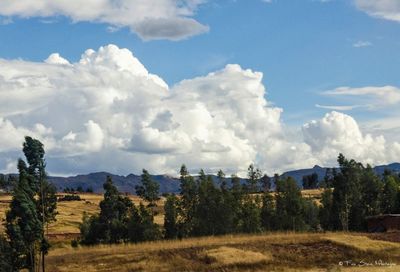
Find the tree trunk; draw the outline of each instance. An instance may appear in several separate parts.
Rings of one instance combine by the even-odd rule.
[[[42,250],[41,256],[42,254],[42,272],[45,272],[45,255],[43,251]]]

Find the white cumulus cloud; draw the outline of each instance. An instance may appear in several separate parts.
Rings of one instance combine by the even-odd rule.
[[[399,155],[391,151],[398,150],[398,143],[387,143],[383,135],[375,137],[369,134],[363,134],[355,120],[350,116],[336,111],[332,111],[319,120],[314,120],[304,125],[302,129],[304,137],[304,141],[310,146],[315,157],[324,162],[328,162],[336,157],[339,152],[343,153],[348,157],[353,158],[366,163],[375,164],[383,164],[389,161],[399,159]]]
[[[220,168],[230,173],[245,173],[247,165],[253,162],[270,174],[300,167],[309,167],[315,164],[333,165],[338,152],[342,152],[361,160],[378,163],[399,159],[394,151],[399,149],[400,145],[387,143],[383,136],[373,136],[362,133],[354,119],[347,115],[333,112],[321,119],[306,124],[293,140],[289,138],[281,119],[282,109],[272,105],[266,98],[266,91],[262,82],[263,74],[231,64],[220,70],[207,75],[181,81],[173,86],[169,86],[158,76],[150,73],[131,51],[110,44],[96,50],[89,49],[84,52],[79,61],[72,63],[57,54],[53,54],[42,63],[17,60],[0,60],[0,98],[4,105],[0,109],[0,169],[10,169],[11,163],[20,156],[23,137],[29,135],[40,139],[46,146],[48,169],[51,173],[86,173],[92,171],[107,171],[124,174],[140,172],[143,167],[155,173],[175,173],[183,162],[190,167],[203,168],[214,172]]]
[[[396,0],[355,0],[355,3],[357,7],[361,10],[374,17],[400,22],[400,1]]]
[[[356,102],[358,105],[352,107],[362,107],[372,109],[378,109],[383,107],[394,106],[400,104],[400,88],[393,86],[367,86],[365,87],[354,88],[352,87],[341,87],[331,90],[323,92],[323,94],[329,96],[339,98],[344,98]]]
[[[180,1],[172,0],[88,0],[83,2],[78,0],[59,0],[55,1],[51,0],[2,0],[0,3],[0,15],[9,18],[15,17],[26,18],[33,17],[50,18],[58,16],[62,16],[69,17],[72,21],[77,22],[85,21],[103,23],[109,24],[112,30],[123,27],[129,27],[131,31],[137,33],[143,40],[163,39],[178,40],[209,31],[208,27],[200,23],[192,18],[198,7],[206,1],[202,0],[184,0]]]

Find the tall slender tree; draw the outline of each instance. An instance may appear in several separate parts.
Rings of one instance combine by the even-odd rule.
[[[24,253],[19,252],[21,248],[19,245],[11,243],[14,251],[22,253],[20,255],[29,255],[30,261],[25,263],[27,269],[36,269],[41,262],[42,271],[45,271],[45,257],[49,248],[49,244],[46,238],[45,231],[46,226],[51,222],[55,220],[57,203],[55,187],[47,181],[47,175],[45,169],[46,165],[44,157],[45,153],[43,144],[39,140],[26,136],[23,145],[23,151],[28,165],[21,158],[18,162],[19,178],[18,182],[14,187],[13,200],[10,206],[10,210],[7,217],[7,227],[9,238],[13,235],[19,235],[18,231],[25,228],[31,224],[35,224],[34,231],[30,237],[20,236],[21,239],[28,239],[24,242],[29,244],[29,251]],[[36,257],[36,252],[40,252],[41,260],[37,262]],[[35,232],[39,229],[40,235]],[[25,222],[23,227],[20,222]],[[36,221],[40,219],[40,224]],[[27,231],[29,234],[30,227]]]
[[[156,202],[159,198],[159,183],[155,182],[151,177],[149,173],[146,169],[143,169],[141,177],[141,184],[135,187],[137,195],[141,197],[149,203],[148,206],[150,207],[154,207],[156,206]]]
[[[27,172],[27,167],[24,161],[20,159],[18,163],[19,175],[19,180],[13,189],[13,196],[10,208],[6,213],[6,232],[9,242],[10,240],[11,255],[13,271],[16,271],[25,268],[32,272],[37,270],[38,266],[38,254],[40,249],[40,245],[43,235],[43,227],[41,218],[37,210],[37,205],[35,197],[35,192],[30,185],[30,178]]]
[[[248,192],[253,193],[259,191],[258,187],[257,185],[262,175],[261,170],[255,167],[254,164],[250,164],[248,168],[247,190]]]
[[[182,165],[180,171],[180,192],[181,196],[179,206],[178,229],[179,227],[178,236],[181,237],[189,236],[193,229],[194,223],[194,217],[195,217],[198,200],[198,185],[194,179],[189,173],[185,165]]]
[[[217,176],[220,187],[222,191],[226,191],[228,186],[227,181],[225,175],[225,174],[221,169],[217,172]]]

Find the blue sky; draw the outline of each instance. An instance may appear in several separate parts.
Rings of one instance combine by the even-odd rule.
[[[363,86],[400,85],[398,74],[400,67],[400,23],[375,18],[358,9],[351,1],[334,1],[324,2],[309,0],[293,1],[283,0],[266,3],[257,0],[239,1],[211,1],[199,7],[194,19],[210,27],[210,32],[180,41],[157,40],[153,41],[143,41],[126,27],[114,32],[107,31],[108,24],[99,24],[87,22],[73,23],[71,19],[60,16],[45,18],[32,18],[28,19],[12,18],[13,23],[0,25],[0,57],[7,59],[21,58],[25,60],[41,61],[47,58],[50,53],[57,52],[71,61],[76,61],[87,48],[96,48],[110,43],[130,49],[152,73],[159,75],[169,84],[173,84],[181,80],[201,75],[222,68],[229,63],[238,63],[243,67],[263,72],[269,100],[285,110],[283,117],[290,123],[299,124],[327,110],[315,108],[315,104],[328,104],[333,102],[320,95],[320,92],[342,86]],[[368,113],[355,111],[354,115],[359,119],[367,118]],[[366,42],[368,46],[360,47],[353,46],[359,42]]]
[[[150,73],[157,75],[172,88],[176,84],[223,69],[228,64],[239,64],[242,68],[263,73],[262,83],[268,91],[264,96],[272,109],[284,109],[279,118],[279,125],[288,129],[282,133],[291,138],[302,129],[304,139],[295,139],[295,143],[285,143],[290,148],[303,143],[313,150],[313,144],[319,143],[319,136],[332,143],[332,137],[326,135],[323,116],[333,121],[332,109],[346,116],[341,124],[345,127],[354,120],[360,128],[360,139],[367,141],[369,135],[374,143],[382,136],[395,143],[400,124],[395,121],[398,116],[397,104],[400,100],[400,79],[398,75],[400,68],[400,4],[395,0],[376,1],[366,0],[347,1],[343,0],[274,0],[270,1],[254,0],[229,0],[215,1],[187,0],[180,6],[171,0],[153,1],[153,7],[138,0],[133,1],[144,7],[140,12],[145,14],[135,13],[135,4],[130,5],[131,17],[147,17],[151,20],[129,18],[130,14],[99,10],[105,7],[85,8],[79,14],[68,1],[62,1],[59,7],[45,6],[32,8],[30,0],[23,0],[21,6],[14,6],[11,2],[0,5],[0,59],[4,60],[4,68],[18,58],[28,65],[44,61],[52,53],[58,53],[71,63],[78,62],[85,51],[90,48],[95,49],[110,44],[129,49]],[[331,153],[318,149],[312,162],[331,163],[323,156],[342,150],[336,146]],[[388,158],[366,155],[360,151],[354,156],[374,162],[393,161],[393,157]],[[4,120],[10,121],[14,127],[23,126],[21,116],[3,115]],[[3,169],[12,159],[11,155],[3,155]],[[154,14],[154,10],[159,11],[163,20],[160,25]],[[69,166],[69,172],[85,171]],[[161,171],[165,168],[155,166],[156,171]],[[263,155],[258,154],[252,158],[256,160]],[[44,121],[45,127],[55,129]],[[303,125],[312,126],[308,132]],[[316,120],[315,128],[310,120]],[[107,0],[111,5],[115,0]],[[50,73],[42,70],[46,76]],[[53,171],[63,172],[59,169]]]

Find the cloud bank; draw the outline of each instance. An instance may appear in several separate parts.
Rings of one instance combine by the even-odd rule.
[[[376,110],[384,108],[387,109],[392,109],[400,104],[400,88],[393,86],[370,86],[355,88],[346,86],[323,92],[322,94],[333,98],[342,99],[348,101],[357,103],[357,105],[349,106],[348,110],[362,107],[371,110]]]
[[[361,10],[374,17],[400,22],[400,1],[396,0],[355,0],[355,5]]]
[[[14,17],[25,18],[34,17],[49,18],[59,16],[64,16],[69,18],[74,22],[83,22],[83,21],[109,24],[113,30],[123,27],[129,27],[131,31],[135,33],[145,40],[163,39],[176,40],[180,40],[209,31],[208,26],[204,25],[193,19],[193,17],[198,7],[206,1],[204,0],[183,0],[179,1],[173,0],[88,0],[83,2],[76,0],[59,0],[55,1],[51,0],[2,0],[0,3],[0,15],[10,18]]]
[[[184,80],[170,87],[158,76],[150,73],[129,49],[121,49],[114,45],[100,47],[97,51],[88,48],[77,63],[71,63],[55,52],[42,63],[17,60],[0,60],[0,99],[2,103],[0,110],[0,169],[9,171],[20,153],[24,135],[30,135],[39,139],[46,145],[49,172],[55,174],[85,173],[93,171],[109,171],[123,174],[140,172],[143,167],[155,173],[175,174],[182,162],[190,167],[203,168],[212,173],[220,168],[229,173],[244,173],[248,164],[254,162],[263,170],[270,174],[296,168],[313,166],[314,164],[333,165],[339,152],[363,161],[378,164],[399,159],[400,146],[397,142],[388,143],[383,136],[374,136],[363,134],[355,120],[348,115],[337,112],[329,112],[322,119],[309,122],[300,129],[296,139],[289,139],[286,135],[285,125],[281,119],[282,109],[272,105],[267,99],[261,73],[230,64],[223,69],[204,76]]]

